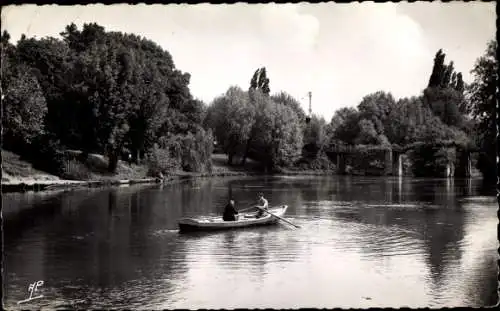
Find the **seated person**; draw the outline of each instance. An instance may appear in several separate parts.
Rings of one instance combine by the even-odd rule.
[[[267,210],[268,208],[268,201],[264,198],[262,193],[259,193],[258,196],[258,203],[257,208],[259,208],[259,210],[256,215],[256,218],[259,218],[263,216],[265,212],[262,210]]]
[[[225,207],[223,215],[223,220],[226,221],[236,221],[236,215],[238,215],[238,213],[235,208],[235,205],[234,200],[231,199],[227,205]]]

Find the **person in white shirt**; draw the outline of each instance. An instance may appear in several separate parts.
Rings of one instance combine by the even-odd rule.
[[[264,210],[268,210],[268,202],[264,197],[262,193],[259,193],[258,196],[258,205],[256,206],[259,210],[256,215],[256,218],[259,218],[263,216],[265,212],[264,211]]]

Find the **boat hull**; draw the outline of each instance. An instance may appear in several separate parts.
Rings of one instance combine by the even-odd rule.
[[[278,218],[268,214],[260,218],[256,218],[249,216],[252,214],[247,214],[245,215],[241,215],[239,219],[235,221],[223,221],[221,217],[216,217],[201,219],[194,219],[190,218],[182,219],[178,222],[179,230],[181,232],[217,231],[230,230],[253,227],[274,225],[278,223]],[[268,210],[274,214],[281,217],[286,211],[287,207],[286,205],[278,208],[272,208]]]

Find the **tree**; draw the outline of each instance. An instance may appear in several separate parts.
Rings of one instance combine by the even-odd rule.
[[[267,68],[263,67],[256,70],[251,80],[250,85],[250,89],[253,90],[260,90],[263,94],[268,95],[269,95],[270,91],[269,84],[269,80],[267,77],[266,73],[266,69]]]
[[[360,130],[356,138],[355,142],[356,144],[365,145],[373,145],[377,144],[378,140],[378,134],[372,121],[371,120],[361,119],[358,124]]]
[[[303,138],[299,119],[294,110],[287,106],[279,104],[275,104],[273,107],[274,113],[274,125],[271,136],[272,138],[271,142],[272,146],[271,151],[270,169],[274,168],[293,165],[300,157],[303,144]]]
[[[436,54],[434,59],[434,63],[431,75],[429,80],[428,87],[437,87],[441,85],[442,84],[445,68],[444,60],[446,55],[442,52],[441,48]]]
[[[465,86],[464,82],[462,78],[462,73],[458,73],[456,76],[456,81],[454,85],[454,89],[463,94],[464,90],[465,90]]]
[[[400,99],[391,111],[388,117],[389,122],[387,122],[384,128],[386,136],[391,143],[403,146],[415,141],[417,138],[417,134],[420,129],[425,123],[427,118],[431,116],[433,117],[432,111],[428,107],[424,105],[421,97],[412,97],[410,98],[404,98]]]
[[[443,75],[443,77],[440,86],[444,88],[450,86],[452,76],[454,72],[454,64],[452,60],[447,66],[444,66]]]
[[[388,119],[388,117],[392,109],[394,109],[396,102],[392,94],[381,91],[375,93],[367,95],[363,98],[361,102],[358,106],[358,110],[361,117],[372,122],[377,133],[378,136],[384,134],[384,126],[392,121]]]
[[[250,88],[248,92],[251,107],[255,112],[255,120],[252,124],[250,132],[248,137],[245,143],[243,154],[240,165],[244,166],[252,148],[252,145],[256,142],[256,138],[260,131],[262,132],[263,121],[265,120],[265,112],[271,102],[271,99],[259,89],[254,89]]]
[[[304,148],[308,151],[316,156],[318,152],[322,149],[325,143],[325,137],[326,123],[324,119],[317,116],[313,115],[309,123],[304,125],[304,135],[303,133]]]
[[[81,30],[74,24],[69,24],[61,34],[62,40],[49,37],[40,39],[28,38],[23,34],[16,47],[10,44],[8,32],[2,34],[2,89],[12,91],[9,100],[26,101],[25,105],[41,104],[41,96],[46,101],[46,118],[41,111],[38,115],[45,123],[39,122],[47,133],[45,139],[37,139],[37,144],[46,144],[56,148],[69,148],[82,150],[84,155],[93,152],[107,154],[109,161],[109,170],[114,171],[120,154],[126,150],[136,153],[138,159],[149,152],[158,140],[175,141],[183,146],[193,146],[197,148],[204,144],[213,144],[211,136],[200,130],[200,125],[206,114],[206,107],[202,102],[193,98],[189,90],[190,75],[175,68],[171,55],[154,42],[136,35],[105,31],[104,27],[94,24],[84,24]],[[198,164],[184,166],[194,170],[210,161],[202,155]],[[49,150],[46,154],[48,158],[58,152]],[[31,141],[29,133],[22,133],[25,137]],[[5,106],[9,109],[16,106]]]
[[[303,142],[302,139],[302,133],[299,120],[296,114],[291,108],[284,105],[275,103],[268,99],[264,99],[260,104],[256,117],[256,121],[253,130],[251,149],[253,156],[264,165],[265,169],[272,170],[279,167],[292,165],[300,156]]]
[[[331,130],[333,134],[332,138],[340,141],[346,144],[354,145],[356,137],[358,136],[360,130],[358,122],[359,122],[360,118],[359,112],[354,108],[341,108],[335,112],[330,123]]]
[[[1,37],[1,69],[0,67],[1,73],[1,85],[4,96],[6,90],[10,84],[13,75],[16,68],[16,47],[9,42],[10,38],[10,34],[4,30]]]
[[[232,165],[234,156],[242,153],[251,133],[255,120],[256,111],[250,102],[249,94],[237,87],[231,87],[224,95],[215,99],[209,109],[210,127],[213,131],[218,142],[222,147],[224,151],[228,156],[228,164]]]
[[[93,124],[88,122],[87,114],[83,110],[83,104],[77,95],[85,86],[77,82],[84,68],[78,66],[77,57],[63,41],[48,37],[39,39],[25,37],[20,39],[16,48],[16,61],[27,65],[37,79],[46,100],[48,109],[46,121],[46,130],[58,137],[65,146],[74,147],[83,145],[82,130],[88,130],[93,128]],[[95,140],[95,135],[91,133],[88,141],[91,146]]]
[[[304,111],[301,106],[300,102],[293,97],[289,94],[285,92],[282,91],[277,94],[271,96],[272,101],[276,103],[284,105],[290,107],[297,115],[301,123],[305,122],[306,119],[306,115]]]
[[[454,69],[454,64],[452,60],[448,65],[444,64],[445,59],[445,55],[440,49],[434,60],[434,65],[428,86],[424,91],[424,103],[429,106],[436,115],[439,116],[444,123],[451,126],[462,127],[464,120],[463,116],[464,98],[463,92],[464,84],[461,73],[456,73]]]
[[[482,172],[485,179],[492,179],[496,178],[496,158],[497,152],[496,129],[496,88],[498,80],[497,43],[495,40],[489,42],[484,55],[477,59],[475,66],[471,72],[474,78],[467,90],[468,100],[468,111],[473,117],[477,123],[476,133],[482,151],[478,164],[479,168]]]
[[[41,89],[36,78],[31,74],[30,69],[26,66],[20,66],[14,73],[5,89],[3,102],[2,113],[4,117],[2,122],[3,130],[3,135],[2,139],[5,146],[10,149],[17,150],[26,148],[33,140],[44,133],[44,120],[47,110],[47,105]]]
[[[441,89],[437,88],[428,88],[424,90],[424,95],[423,99],[425,104],[430,107],[434,114],[440,118],[444,123],[450,126],[462,127],[464,121],[464,117],[460,107],[463,107],[465,99],[461,93],[450,87]]]

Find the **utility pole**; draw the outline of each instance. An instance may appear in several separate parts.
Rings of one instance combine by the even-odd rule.
[[[312,113],[311,101],[312,93],[311,91],[308,92],[309,102],[309,114],[310,115],[306,116],[306,123],[309,124],[311,119]]]
[[[312,92],[310,91],[308,92],[309,102],[309,117],[311,117],[312,113],[311,100],[312,96]]]

